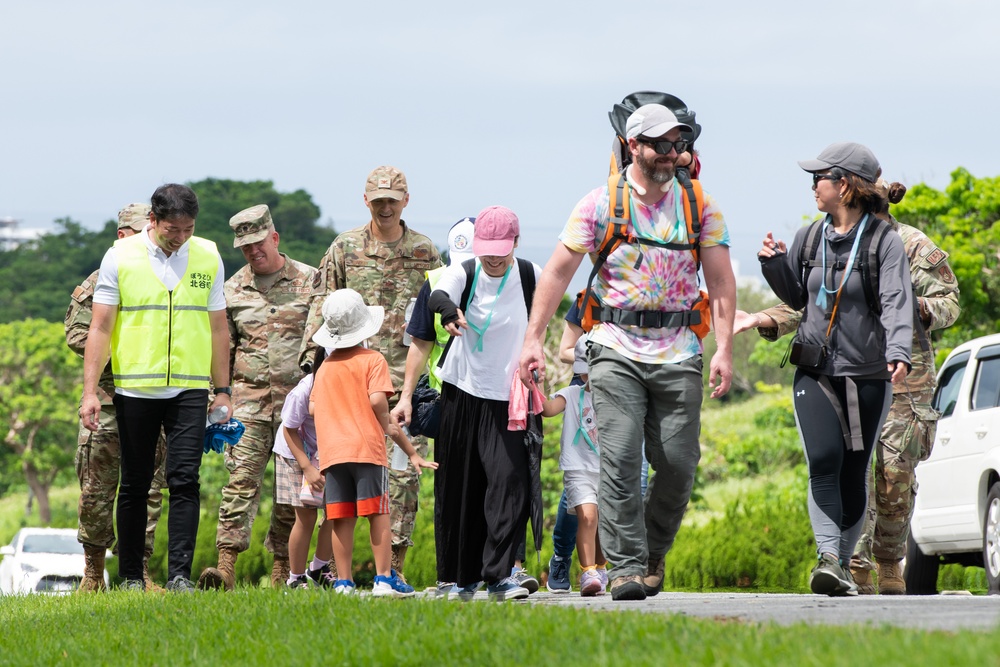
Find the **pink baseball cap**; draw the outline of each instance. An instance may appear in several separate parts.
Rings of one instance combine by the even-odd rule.
[[[504,206],[490,206],[481,211],[476,217],[475,230],[472,247],[474,256],[507,256],[513,249],[515,240],[519,235],[519,220],[514,212]]]

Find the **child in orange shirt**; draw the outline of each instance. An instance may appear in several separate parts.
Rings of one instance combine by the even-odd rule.
[[[438,468],[437,463],[427,462],[415,450],[407,437],[389,417],[388,396],[394,393],[387,363],[380,353],[363,347],[364,341],[379,331],[385,316],[382,306],[366,306],[360,294],[350,289],[340,289],[327,296],[322,309],[324,325],[312,338],[318,345],[332,350],[317,372],[311,395],[311,405],[316,427],[320,468],[324,472],[326,517],[333,522],[333,551],[338,575],[349,578],[352,571],[354,532],[358,515],[369,518],[372,549],[377,573],[373,589],[373,596],[410,597],[415,590],[403,581],[391,567],[391,540],[388,486],[388,464],[385,443],[386,434],[406,453],[418,473],[424,468]],[[348,594],[356,589],[353,580],[346,578],[335,581],[334,591]]]

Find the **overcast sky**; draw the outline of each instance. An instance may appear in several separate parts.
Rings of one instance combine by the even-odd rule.
[[[127,202],[146,200],[159,184],[214,178],[273,180],[280,191],[305,189],[340,232],[368,220],[362,199],[365,177],[378,164],[393,164],[406,172],[412,196],[403,218],[443,246],[450,223],[494,203],[507,205],[522,219],[521,255],[544,264],[574,203],[606,178],[612,132],[606,112],[634,90],[666,90],[685,100],[701,124],[702,182],[724,211],[742,274],[758,274],[754,253],[768,229],[787,239],[815,208],[808,176],[795,165],[835,141],[858,141],[872,148],[889,179],[945,187],[952,169],[962,165],[978,176],[1000,176],[1000,141],[996,127],[1000,104],[1000,3],[990,0],[880,2],[728,1],[592,2],[367,2],[174,0],[170,2],[4,2],[0,14],[0,216],[14,216],[26,227],[48,227],[56,217],[69,216],[95,229]]]

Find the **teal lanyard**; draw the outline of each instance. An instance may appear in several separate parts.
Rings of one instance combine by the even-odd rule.
[[[681,188],[675,177],[673,181],[673,194],[675,206],[675,225],[673,230],[662,241],[667,243],[685,241],[687,240],[687,224],[684,212],[683,203],[683,195]],[[644,237],[639,233],[638,226],[634,223],[637,219],[635,211],[634,201],[634,197],[629,197],[630,215],[633,231],[637,237],[658,241],[662,239]]]
[[[478,262],[474,273],[472,286],[465,307],[466,321],[470,329],[478,335],[478,339],[476,343],[473,347],[474,352],[483,352],[483,338],[491,323],[494,311],[497,303],[503,290],[513,265],[508,266],[499,285],[495,299],[488,315],[484,321],[482,327],[477,327],[471,320],[469,316],[469,307],[473,299],[476,287],[482,266],[482,262]]]
[[[598,453],[597,449],[592,440],[584,428],[584,410],[585,390],[581,390],[580,394],[578,410],[578,426],[573,441],[573,445],[577,447],[581,435],[590,448],[595,454]]]
[[[849,258],[848,263],[844,270],[840,285],[835,291],[826,287],[826,278],[827,272],[826,268],[827,250],[826,231],[831,219],[829,215],[825,219],[821,232],[823,245],[822,264],[822,280],[815,304],[826,311],[828,295],[836,296],[845,285],[849,275],[853,269],[860,241],[868,219],[868,214],[865,214],[858,225],[856,235]]]

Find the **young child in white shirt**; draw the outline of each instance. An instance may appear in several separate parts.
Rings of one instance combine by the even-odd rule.
[[[542,413],[543,417],[551,417],[564,412],[561,440],[560,466],[564,474],[564,485],[569,513],[576,515],[578,520],[577,551],[581,567],[580,592],[582,596],[604,595],[608,582],[606,561],[601,550],[597,532],[598,514],[598,490],[600,474],[600,461],[597,429],[589,384],[589,376],[586,355],[586,336],[579,338],[574,351],[573,372],[580,375],[585,384],[581,386],[569,386],[555,393],[545,404]]]
[[[316,585],[325,588],[333,588],[338,577],[329,565],[332,558],[332,522],[323,522],[318,531],[317,547],[313,560],[307,565],[308,552],[319,508],[323,506],[324,480],[319,468],[315,422],[309,411],[310,396],[316,371],[302,378],[286,397],[282,410],[282,428],[278,431],[274,447],[277,501],[295,508],[295,522],[289,537],[289,553],[290,575],[286,585],[290,588],[307,588],[310,580]],[[313,368],[318,370],[327,353],[321,348],[314,359]]]

